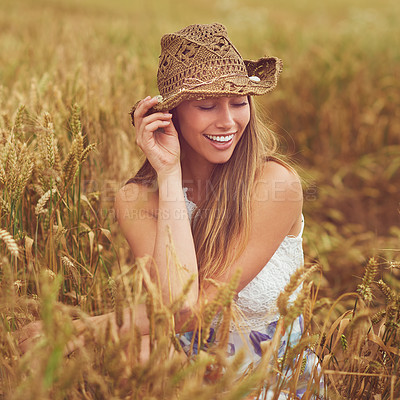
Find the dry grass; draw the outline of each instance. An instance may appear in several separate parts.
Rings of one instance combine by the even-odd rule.
[[[223,22],[243,55],[252,59],[266,53],[282,57],[285,67],[279,90],[259,101],[276,132],[297,163],[305,184],[305,251],[308,266],[318,264],[323,272],[310,275],[314,284],[304,284],[302,293],[293,307],[287,307],[287,294],[299,283],[293,281],[280,301],[286,327],[301,312],[306,322],[306,334],[285,358],[293,371],[301,371],[303,352],[313,350],[318,356],[325,373],[325,381],[330,398],[364,398],[395,399],[400,392],[399,371],[399,351],[400,273],[399,268],[400,104],[400,29],[395,17],[399,11],[398,1],[386,0],[378,4],[369,0],[316,2],[272,1],[135,2],[23,0],[3,0],[0,6],[2,34],[0,41],[0,306],[0,398],[199,398],[244,399],[263,382],[270,386],[286,365],[276,357],[277,340],[266,347],[262,365],[240,381],[235,381],[235,372],[240,366],[240,355],[229,365],[222,345],[189,361],[176,346],[172,320],[173,308],[161,305],[155,293],[143,291],[141,263],[133,264],[126,244],[115,224],[112,208],[114,194],[141,164],[141,155],[136,147],[128,113],[133,102],[147,94],[154,94],[160,35],[194,22]],[[114,310],[121,325],[121,308],[127,306],[134,312],[136,304],[145,302],[158,327],[150,336],[151,357],[148,363],[138,363],[140,336],[134,327],[128,340],[107,329],[94,341],[93,326],[87,316]],[[40,317],[45,323],[44,337],[22,357],[10,332]],[[86,346],[69,358],[63,357],[63,347],[77,336],[70,322],[78,317],[86,327]],[[206,305],[198,321],[208,324],[218,308],[218,303]],[[230,288],[221,288],[220,300],[225,304],[226,322],[230,316]],[[274,390],[294,390],[296,372],[293,376]],[[319,374],[315,375],[308,393],[318,386]]]

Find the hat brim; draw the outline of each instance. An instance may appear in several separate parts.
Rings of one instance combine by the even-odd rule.
[[[163,112],[171,110],[179,105],[182,101],[189,100],[197,100],[205,98],[216,97],[254,95],[262,95],[271,91],[276,87],[279,76],[282,70],[282,62],[279,58],[273,57],[263,57],[256,61],[250,60],[244,60],[248,76],[235,75],[231,76],[224,76],[209,82],[195,84],[182,88],[177,92],[162,100],[148,111],[146,116],[156,112]],[[132,119],[132,123],[134,126],[134,113],[139,102],[132,107],[130,114]]]

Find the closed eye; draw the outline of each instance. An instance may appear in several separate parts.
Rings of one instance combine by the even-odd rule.
[[[216,107],[214,106],[198,106],[199,109],[204,110],[211,110]]]
[[[233,103],[232,105],[235,107],[242,107],[248,105],[248,103],[246,100],[245,102],[239,103]]]

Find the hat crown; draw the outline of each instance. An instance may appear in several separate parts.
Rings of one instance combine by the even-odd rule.
[[[210,97],[262,95],[271,91],[276,87],[279,75],[282,70],[282,62],[279,58],[267,56],[254,60],[243,59],[241,55],[229,40],[224,26],[217,23],[209,25],[191,25],[177,32],[164,35],[161,40],[161,51],[157,79],[160,96],[158,103],[149,110],[147,114],[174,109],[183,101]],[[134,114],[137,107],[140,102],[138,101],[131,110],[132,121],[134,125]]]
[[[174,33],[162,35],[161,44],[162,46],[164,41],[168,41],[171,37],[174,38],[180,37],[197,43],[206,45],[215,42],[215,37],[219,36],[227,38],[227,33],[226,29],[224,25],[217,23],[212,24],[196,24],[190,25]]]
[[[161,40],[161,52],[157,77],[158,89],[163,98],[167,98],[186,88],[190,88],[197,84],[203,84],[223,76],[236,75],[247,76],[246,66],[240,54],[229,40],[224,26],[217,23],[207,25],[191,25],[175,33],[164,35]]]

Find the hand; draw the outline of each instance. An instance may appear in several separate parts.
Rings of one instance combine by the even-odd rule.
[[[40,339],[44,337],[43,326],[42,321],[34,321],[24,326],[20,329],[14,332],[14,336],[15,336],[18,342],[18,346],[22,354],[24,354],[34,346]],[[84,338],[83,333],[85,326],[80,320],[71,321],[77,334],[72,336],[72,337],[65,346],[64,351],[64,356],[68,356],[75,351],[84,346]]]
[[[13,332],[18,342],[18,346],[23,354],[27,352],[41,336],[43,332],[42,323],[41,321],[35,321],[26,325],[17,331]]]
[[[139,102],[134,114],[134,118],[137,135],[136,143],[143,151],[151,164],[158,174],[163,173],[172,173],[180,170],[180,148],[178,134],[172,122],[172,114],[160,112],[146,115],[150,108],[157,104],[157,97],[152,98],[148,97]]]

